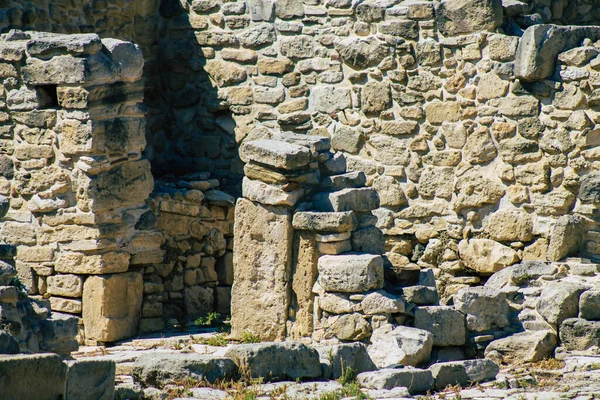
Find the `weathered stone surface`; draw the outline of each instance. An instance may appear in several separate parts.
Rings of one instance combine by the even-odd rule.
[[[379,255],[361,254],[346,254],[342,255],[329,255],[321,257],[318,262],[319,278],[319,283],[324,290],[334,292],[360,293],[381,288],[383,284],[383,259]]]
[[[507,363],[516,361],[525,362],[536,362],[551,356],[557,343],[557,338],[556,334],[550,331],[529,331],[515,334],[505,338],[492,341],[486,348],[485,353],[486,358]]]
[[[466,340],[465,317],[462,313],[449,306],[427,306],[417,308],[415,314],[415,328],[421,329],[431,332],[433,336],[433,346],[460,346],[464,344]]]
[[[10,400],[31,399],[52,400],[64,397],[65,381],[67,367],[58,355],[54,354],[32,354],[28,355],[20,354],[18,355],[0,355],[0,373],[2,377],[2,386],[3,398]],[[44,386],[39,386],[42,381]]]
[[[216,83],[220,87],[229,86],[244,81],[247,76],[246,70],[234,63],[217,60],[211,60],[206,63],[205,70]]]
[[[504,196],[505,192],[504,188],[492,180],[481,176],[478,171],[470,171],[456,180],[454,188],[457,197],[452,207],[457,211],[467,208],[473,208],[480,207],[485,204],[495,204]]]
[[[275,140],[257,140],[244,143],[240,151],[243,159],[248,160],[278,168],[287,169],[296,169],[304,166],[308,164],[310,160],[310,152],[307,148],[293,144]]]
[[[558,328],[564,319],[577,317],[579,310],[579,298],[586,288],[580,284],[564,282],[552,282],[544,287],[536,305],[536,310],[548,323],[557,328]]]
[[[366,114],[371,115],[380,113],[392,106],[392,102],[389,84],[386,82],[377,82],[373,81],[368,83],[362,88],[361,95],[361,101],[362,111]]]
[[[586,350],[594,346],[600,346],[600,321],[589,321],[579,318],[568,318],[560,324],[559,334],[561,345],[567,350],[576,350],[581,351]]]
[[[375,66],[381,62],[384,58],[390,54],[390,50],[389,46],[373,37],[366,38],[368,39],[356,38],[350,38],[339,41],[335,43],[335,47],[344,62],[355,69],[360,69]]]
[[[295,296],[297,303],[297,307],[294,324],[289,333],[293,338],[306,337],[310,337],[313,331],[314,295],[312,290],[318,276],[318,270],[317,265],[319,254],[315,237],[316,235],[312,232],[299,231],[294,234],[293,264],[295,267],[292,278],[292,290]]]
[[[413,303],[417,305],[438,305],[439,299],[439,295],[437,289],[434,287],[430,287],[422,285],[416,285],[414,286],[406,287],[402,289],[403,293],[403,296],[408,303]]]
[[[238,338],[245,332],[250,332],[266,340],[284,339],[284,335],[291,289],[288,280],[291,270],[293,232],[290,212],[287,208],[279,206],[265,206],[243,199],[237,201],[234,234],[234,241],[236,248],[234,255],[234,284],[232,290],[232,336]]]
[[[337,379],[343,376],[345,371],[350,368],[359,373],[378,369],[371,359],[364,344],[360,343],[349,343],[347,344],[339,344],[322,346],[316,347],[322,362],[330,363],[331,373],[329,377],[323,376],[324,379]]]
[[[464,387],[472,383],[476,383],[493,380],[499,372],[499,366],[493,361],[485,358],[481,360],[473,360],[457,361],[438,363],[434,364],[429,368],[435,381],[435,389],[442,390],[449,386],[460,385]]]
[[[218,380],[230,379],[236,376],[238,372],[237,366],[231,358],[208,355],[202,355],[191,353],[154,352],[141,355],[136,360],[133,367],[133,376],[140,382],[145,385],[162,385],[185,378],[190,378],[200,380],[205,379],[210,382],[214,382]]]
[[[371,327],[365,316],[357,313],[347,314],[340,316],[336,316],[329,318],[332,320],[330,328],[334,336],[343,341],[358,341],[367,338],[371,333]]]
[[[344,88],[338,88],[334,86],[324,86],[316,88],[312,93],[316,110],[325,113],[334,113],[351,107],[352,102],[350,89]]]
[[[436,11],[436,20],[439,30],[446,35],[453,35],[470,33],[482,30],[493,31],[501,25],[503,16],[502,5],[501,0],[478,0],[474,1],[462,0],[443,0],[440,4]]]
[[[130,255],[124,252],[111,252],[100,255],[84,255],[83,253],[61,252],[56,263],[55,268],[55,272],[79,274],[108,274],[113,273],[126,272],[129,266]]]
[[[244,197],[248,199],[265,205],[282,206],[294,206],[302,197],[304,193],[303,189],[290,191],[286,191],[279,185],[271,185],[258,180],[255,180],[244,177],[242,183],[242,189]]]
[[[508,209],[504,210],[499,210],[491,215],[488,225],[490,236],[493,240],[510,242],[515,241],[530,241],[533,237],[533,221],[530,215],[519,210],[513,209]]]
[[[376,191],[370,188],[350,188],[328,193],[319,193],[313,196],[313,202],[318,210],[329,212],[358,211],[370,211],[379,207],[380,202]]]
[[[57,35],[52,34],[36,37],[28,41],[26,45],[27,51],[30,55],[42,56],[49,54],[72,53],[83,54],[92,54],[97,52],[103,47],[98,34],[93,34]]]
[[[429,332],[425,330],[408,327],[400,326],[388,332],[379,330],[374,332],[371,338],[371,344],[368,348],[369,355],[378,368],[383,368],[394,367],[398,365],[406,365],[416,366],[428,363],[433,345],[433,335]]]
[[[432,389],[434,385],[434,380],[430,371],[413,368],[404,368],[400,369],[382,369],[378,371],[364,372],[357,376],[357,380],[360,385],[368,388],[379,389],[390,389],[401,386],[406,387],[411,394],[420,393],[424,393]]]
[[[579,190],[578,196],[582,201],[589,202],[595,204],[600,204],[600,174],[596,173],[592,173],[582,178],[581,183]]]
[[[511,248],[489,239],[473,239],[469,240],[463,240],[459,242],[458,248],[460,256],[467,267],[480,273],[490,274],[502,270],[502,269],[519,261],[518,254]]]
[[[111,342],[129,337],[136,333],[139,322],[142,298],[143,286],[142,274],[137,271],[117,274],[91,276],[86,279],[83,289],[83,312],[82,316],[84,321],[86,337],[103,342]]]
[[[314,349],[297,342],[285,342],[281,343],[267,342],[266,343],[250,344],[243,344],[235,346],[228,350],[225,355],[233,360],[239,368],[245,368],[248,374],[253,378],[263,378],[268,381],[273,380],[320,378],[321,372],[319,357],[319,353]]]
[[[353,211],[344,211],[342,212],[298,212],[294,214],[293,221],[294,228],[300,230],[310,230],[328,232],[346,232],[354,230],[358,224],[356,217]]]
[[[454,304],[456,309],[466,315],[467,329],[478,332],[501,329],[509,325],[508,314],[509,316],[509,309],[505,293],[490,287],[471,287],[473,288],[461,289],[454,297]]]
[[[367,315],[397,313],[403,313],[405,310],[404,300],[400,297],[396,297],[382,290],[368,294],[361,302],[361,307],[363,312]]]
[[[515,74],[517,78],[527,82],[540,81],[552,75],[554,71],[558,54],[568,49],[578,46],[583,38],[589,38],[596,41],[600,36],[600,31],[595,27],[559,26],[553,25],[533,25],[526,29],[525,32],[519,42],[515,62]]]
[[[576,254],[579,250],[581,243],[583,231],[583,227],[580,219],[574,216],[565,215],[559,218],[553,228],[550,236],[550,240],[547,253],[547,259],[550,261],[558,261],[571,254]]]
[[[78,360],[76,361],[68,362],[68,367],[65,394],[65,398],[69,399],[85,398],[99,400],[109,400],[114,398],[116,365],[114,361],[108,360]]]
[[[600,291],[592,289],[586,291],[581,294],[579,301],[579,317],[588,320],[600,320]]]
[[[83,287],[83,280],[78,275],[56,275],[48,277],[47,282],[48,287],[47,289],[50,294],[54,295],[70,297],[80,297],[82,293]]]

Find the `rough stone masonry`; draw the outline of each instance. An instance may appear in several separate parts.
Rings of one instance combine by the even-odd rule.
[[[216,308],[226,312],[233,280],[233,334],[252,331],[269,339],[290,337],[360,341],[385,324],[435,324],[458,312],[453,307],[430,309],[426,307],[448,302],[461,290],[484,283],[491,274],[524,261],[558,262],[574,254],[596,262],[600,253],[598,120],[600,15],[588,2],[577,0],[556,2],[479,0],[413,1],[166,0],[154,1],[108,2],[108,14],[91,5],[78,15],[62,3],[53,8],[46,2],[16,3],[1,11],[4,27],[83,33],[72,36],[14,31],[3,36],[0,49],[4,99],[0,193],[10,197],[10,210],[0,228],[0,239],[17,247],[17,271],[31,293],[47,297],[53,310],[82,316],[82,337],[107,343],[146,330],[161,330],[166,322],[200,315]],[[225,188],[235,196],[237,179],[243,196],[236,209],[236,229],[232,229],[234,200],[213,176],[234,184]],[[434,338],[434,346],[459,345],[460,338]],[[118,39],[135,40],[144,50],[145,68],[138,45]]]

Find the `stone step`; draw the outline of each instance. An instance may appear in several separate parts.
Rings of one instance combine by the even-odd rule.
[[[305,211],[301,212],[295,212],[292,223],[294,228],[298,230],[325,232],[348,232],[354,230],[357,225],[357,220],[355,215],[352,211],[338,212],[324,212]]]
[[[269,166],[288,170],[300,168],[309,164],[311,157],[311,151],[305,147],[280,141],[267,139],[253,141],[245,142],[240,149],[240,155],[243,161],[247,162],[250,161]]]
[[[358,188],[366,186],[366,175],[361,171],[354,171],[338,175],[334,175],[323,178],[321,182],[321,188],[324,190],[331,190],[331,191],[349,188]]]
[[[383,285],[383,260],[381,256],[372,254],[350,253],[340,255],[328,255],[320,257],[318,261],[319,283],[324,290],[330,292],[363,293],[372,290],[380,289]]]
[[[333,192],[316,193],[313,197],[313,203],[316,209],[322,211],[355,211],[359,212],[364,211],[370,211],[379,207],[379,198],[376,191],[371,188],[348,188]]]

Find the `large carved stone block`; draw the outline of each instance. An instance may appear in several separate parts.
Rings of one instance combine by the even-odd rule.
[[[293,232],[291,212],[286,207],[266,206],[243,199],[239,199],[236,206],[234,247],[234,282],[232,290],[232,337],[240,338],[243,332],[252,332],[265,341],[285,338],[286,323],[291,290],[290,279]]]
[[[132,336],[136,333],[139,322],[143,291],[143,281],[141,272],[127,272],[129,273],[92,276],[85,281],[83,292],[83,316],[86,338],[104,342],[111,342]]]

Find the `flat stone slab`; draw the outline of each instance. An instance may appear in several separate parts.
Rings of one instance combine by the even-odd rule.
[[[392,389],[396,387],[406,387],[410,394],[420,393],[424,393],[432,389],[434,385],[434,380],[431,371],[413,368],[403,368],[399,369],[382,369],[377,371],[365,372],[357,375],[357,382],[362,386],[373,389]]]
[[[45,34],[38,37],[34,37],[27,42],[26,46],[28,54],[38,56],[53,53],[94,54],[102,48],[102,42],[97,34],[92,33],[90,34],[70,34],[66,35],[58,34]]]
[[[354,254],[335,255],[329,255],[320,257],[318,261],[319,281],[322,288],[326,291],[333,292],[360,293],[380,289],[383,285],[384,274],[383,269],[383,260],[381,256],[369,254]]]
[[[321,188],[327,190],[336,190],[350,188],[358,188],[366,186],[366,175],[361,171],[354,171],[346,173],[324,177],[321,182]]]
[[[351,211],[346,211],[344,212],[298,212],[294,214],[293,221],[293,228],[300,230],[305,230],[325,232],[348,232],[354,230],[358,224],[355,214]]]
[[[434,364],[429,368],[435,381],[435,389],[442,390],[449,385],[460,385],[464,387],[471,383],[476,383],[494,379],[499,372],[499,368],[497,364],[491,360],[487,359],[479,359],[475,360],[455,361]]]
[[[465,315],[450,306],[424,306],[417,309],[415,313],[415,328],[422,329],[433,333],[433,346],[460,346],[465,344],[466,338]]]
[[[63,398],[64,394],[67,367],[58,355],[54,354],[33,354],[29,355],[20,354],[16,355],[0,355],[0,391],[2,399],[11,400],[35,399],[46,400],[51,400]]]
[[[298,379],[317,378],[321,378],[321,369],[319,357],[319,353],[314,349],[300,343],[299,342],[268,342],[252,344],[243,344],[233,347],[227,351],[226,356],[234,360],[238,367],[254,378],[263,378],[267,381],[273,381],[290,379],[294,380]]]
[[[279,168],[288,170],[300,168],[306,166],[310,161],[310,151],[305,147],[280,141],[267,139],[245,142],[242,146],[240,153],[242,159],[256,162],[260,164],[267,165],[275,168]]]
[[[133,374],[137,381],[145,385],[154,386],[160,386],[179,379],[190,377],[196,379],[205,379],[211,382],[232,378],[237,374],[238,370],[236,365],[232,359],[225,357],[210,356],[191,353],[154,352],[156,353],[146,353],[137,358],[134,365]]]

